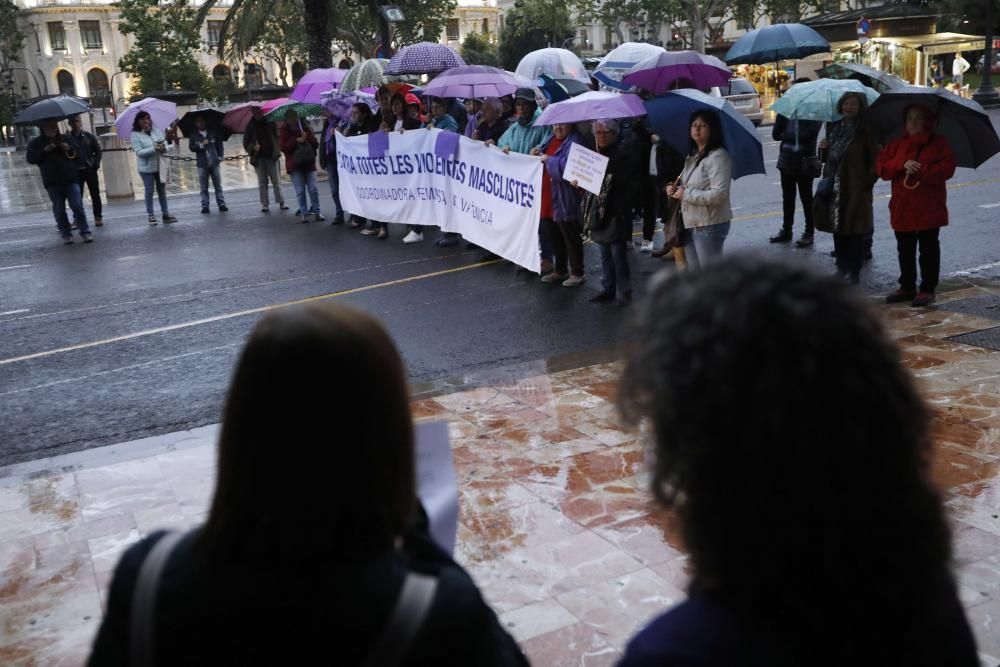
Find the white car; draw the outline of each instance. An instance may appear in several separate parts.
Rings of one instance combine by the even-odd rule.
[[[760,103],[760,95],[748,80],[741,78],[732,78],[728,86],[712,88],[711,95],[722,97],[731,102],[736,109],[744,114],[755,126],[759,126],[763,120],[764,113]]]

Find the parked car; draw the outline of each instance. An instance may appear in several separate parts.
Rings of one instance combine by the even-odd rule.
[[[737,110],[741,112],[756,126],[760,125],[764,117],[764,112],[761,106],[759,94],[754,87],[748,80],[741,78],[733,78],[728,85],[711,90],[714,95],[718,89],[718,95],[730,101]]]

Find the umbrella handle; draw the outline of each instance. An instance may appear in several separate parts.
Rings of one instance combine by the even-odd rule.
[[[907,174],[904,178],[903,185],[907,190],[913,190],[920,186],[920,181],[918,178],[914,184],[910,185],[909,180],[912,174]]]

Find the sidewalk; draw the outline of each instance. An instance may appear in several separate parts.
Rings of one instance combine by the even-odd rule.
[[[650,502],[643,447],[637,435],[619,428],[613,403],[621,362],[587,360],[575,369],[547,362],[414,388],[413,412],[416,418],[448,421],[462,497],[457,559],[468,568],[489,602],[536,666],[614,665],[629,637],[648,620],[684,596],[686,557],[680,552],[669,517]],[[122,549],[158,527],[191,527],[203,521],[213,483],[215,425],[194,430],[0,469],[0,602],[7,619],[0,627],[0,663],[7,665],[81,664],[100,620],[111,574]],[[952,514],[959,590],[986,665],[996,667],[1000,649],[1000,284],[953,283],[942,293],[937,310],[878,306],[938,417],[935,477],[945,490]]]

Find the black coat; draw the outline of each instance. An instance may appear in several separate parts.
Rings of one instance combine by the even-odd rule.
[[[296,566],[276,566],[269,562],[236,561],[224,567],[212,567],[198,554],[190,534],[174,549],[161,576],[154,625],[154,656],[158,665],[361,665],[384,630],[408,570],[437,576],[439,584],[432,606],[401,664],[408,667],[439,666],[528,667],[526,659],[481,596],[468,574],[429,539],[425,525],[416,525],[406,534],[403,548],[360,562],[350,562],[331,554],[300,554]],[[161,533],[153,534],[128,549],[116,568],[107,603],[107,613],[100,628],[88,663],[89,667],[128,666],[131,601],[141,563]]]
[[[603,216],[604,224],[599,229],[591,231],[591,239],[598,243],[609,244],[630,238],[632,229],[632,210],[638,198],[639,188],[646,185],[647,181],[643,177],[636,157],[628,151],[628,145],[622,142],[618,142],[598,151],[609,158],[607,173],[612,178],[605,198]],[[648,152],[646,158],[648,163]]]
[[[776,165],[779,170],[797,172],[801,169],[803,157],[816,156],[817,139],[823,123],[818,121],[798,120],[791,120],[781,115],[777,115],[772,131],[772,139],[781,142],[779,149],[779,157]]]
[[[73,142],[69,136],[60,134],[51,139],[43,134],[29,141],[26,152],[26,159],[28,163],[37,165],[41,172],[43,184],[46,188],[62,186],[79,183],[79,168],[81,164],[78,157],[74,159],[68,158],[62,148],[57,145],[61,143],[66,143],[73,147]],[[53,143],[57,147],[51,151],[45,151],[45,147]]]
[[[79,167],[84,167],[96,170],[99,169],[102,156],[102,149],[100,144],[95,135],[82,129],[78,134],[70,133],[69,136],[78,156]]]

